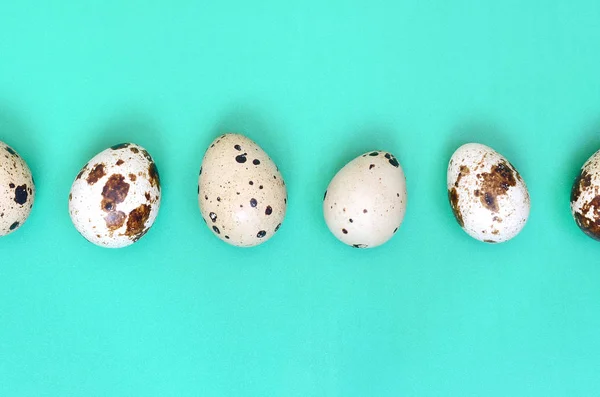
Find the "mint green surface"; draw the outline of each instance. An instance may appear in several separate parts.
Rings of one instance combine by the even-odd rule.
[[[0,239],[0,396],[600,396],[600,245],[580,232],[569,214],[570,185],[584,161],[600,146],[600,2],[596,1],[297,1],[113,1],[4,1],[0,7],[0,139],[14,147],[29,162],[38,186],[32,216],[18,232]],[[243,132],[260,144],[280,167],[289,189],[288,215],[277,237],[254,249],[236,249],[217,240],[201,221],[196,196],[198,170],[205,148],[218,133]],[[83,240],[71,224],[66,201],[73,179],[86,161],[109,145],[131,140],[147,148],[156,160],[163,182],[163,204],[153,229],[135,245],[121,250],[101,249]],[[516,239],[501,245],[485,245],[470,238],[456,225],[446,198],[446,166],[453,149],[470,140],[488,144],[515,164],[528,185],[533,203],[529,223]],[[355,250],[336,241],[324,224],[321,209],[323,192],[336,171],[355,156],[374,148],[393,152],[401,162],[408,180],[408,211],[401,229],[388,244],[373,250]]]

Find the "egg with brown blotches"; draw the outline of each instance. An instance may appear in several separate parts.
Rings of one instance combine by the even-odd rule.
[[[403,171],[398,161],[391,153],[383,151],[371,151],[360,156],[349,162],[334,176],[326,190],[323,201],[323,211],[326,224],[335,237],[344,243],[356,248],[372,248],[384,244],[399,230],[405,215],[407,202],[406,179]]]
[[[590,237],[596,240],[600,240],[600,151],[596,151],[584,164],[572,187],[570,201],[570,205],[572,214],[576,223],[583,232]]]
[[[21,227],[29,216],[34,203],[35,193],[35,187],[32,175],[28,166],[24,160],[13,148],[0,141],[0,237],[7,235],[15,231]]]
[[[231,245],[242,247],[252,247],[266,242],[278,232],[283,222],[287,207],[287,192],[285,183],[277,166],[260,146],[246,136],[229,133],[216,138],[207,150],[202,161],[198,182],[198,202],[203,220],[215,236]]]
[[[478,143],[470,143],[462,146],[455,151],[450,160],[447,172],[447,185],[449,201],[456,220],[466,233],[478,240],[489,243],[500,243],[514,238],[523,228],[528,220],[530,209],[530,197],[525,183],[513,165],[504,157],[489,147]]]
[[[107,149],[92,158],[81,170],[73,183],[69,196],[69,212],[74,225],[81,235],[91,242],[99,246],[109,248],[120,248],[133,244],[146,234],[155,221],[161,203],[161,190],[158,170],[152,157],[144,148],[133,143],[123,143]]]

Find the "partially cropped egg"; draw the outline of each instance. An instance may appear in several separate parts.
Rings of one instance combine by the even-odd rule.
[[[250,247],[262,244],[274,236],[281,226],[285,216],[287,205],[287,195],[285,183],[279,169],[263,149],[250,139],[242,135],[229,133],[216,138],[207,150],[203,159],[198,180],[198,200],[202,218],[214,235],[233,246]]]
[[[512,239],[522,230],[526,223],[530,212],[530,197],[525,183],[513,165],[504,157],[489,147],[478,143],[470,143],[462,146],[455,151],[450,160],[447,173],[447,181],[448,195],[451,207],[457,221],[464,231],[477,240],[490,243],[499,243]]]
[[[582,231],[589,236],[600,241],[600,151],[596,151],[585,163],[582,168],[573,185],[571,192],[570,203],[572,214],[577,224]]]
[[[392,154],[382,151],[372,151],[359,156],[344,166],[332,179],[324,195],[323,208],[325,221],[330,231],[342,242],[356,248],[372,248],[387,242],[398,230],[403,220],[405,214],[407,201],[406,180],[402,169],[398,161]]]
[[[110,248],[118,248],[131,245],[145,235],[153,224],[158,213],[161,199],[160,179],[156,165],[149,153],[141,146],[131,143],[123,143],[105,150],[94,157],[82,168],[72,185],[69,197],[69,212],[75,228],[89,241],[100,246]]]
[[[35,188],[33,178],[30,169],[26,163],[13,148],[0,141],[0,236],[4,236],[17,230],[26,220],[30,214],[34,202],[35,194]]]

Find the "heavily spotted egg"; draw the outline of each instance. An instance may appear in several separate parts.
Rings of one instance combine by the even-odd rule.
[[[264,151],[254,142],[245,136],[237,134],[226,134],[215,139],[206,152],[202,162],[198,183],[198,200],[203,220],[214,234],[223,241],[236,246],[247,247],[259,245],[270,239],[279,229],[285,216],[287,204],[287,195],[285,183],[276,165]]]
[[[35,188],[31,171],[25,162],[14,149],[0,141],[0,236],[4,236],[17,230],[25,221],[29,215],[33,205],[35,194]]]
[[[586,161],[574,183],[572,188],[570,200],[571,212],[577,224],[581,230],[589,236],[600,241],[600,151],[597,151]]]
[[[394,156],[388,152],[378,151],[372,151],[358,157],[347,164],[334,176],[325,193],[323,205],[323,210],[326,223],[331,232],[341,241],[356,248],[372,248],[387,242],[398,230],[403,220],[405,214],[407,201],[406,180],[402,168]]]
[[[102,247],[113,248],[125,247],[137,241],[150,229],[158,213],[161,199],[160,178],[155,164],[149,153],[142,147],[132,143],[123,143],[105,150],[94,157],[81,169],[72,186],[69,196],[69,212],[75,228],[89,241]]]
[[[530,197],[525,183],[513,165],[504,157],[489,147],[476,143],[470,143],[462,146],[455,151],[450,160],[447,172],[447,185],[450,204],[457,221],[464,231],[477,240],[490,243],[499,243],[509,240],[517,235],[522,229],[526,223],[530,212]]]

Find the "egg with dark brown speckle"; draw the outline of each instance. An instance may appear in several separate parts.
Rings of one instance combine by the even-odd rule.
[[[69,197],[69,211],[73,224],[82,236],[96,245],[109,248],[121,248],[132,244],[145,235],[153,224],[159,211],[161,196],[160,178],[154,160],[144,148],[132,143],[123,143],[105,150],[94,157],[82,168],[72,185]]]
[[[572,214],[576,223],[585,234],[594,239],[600,240],[600,151],[596,151],[584,164],[572,187],[570,201],[570,205]]]
[[[387,242],[397,232],[401,225],[406,211],[407,199],[406,181],[404,173],[398,161],[391,153],[382,151],[371,151],[360,156],[349,162],[335,175],[324,194],[323,207],[325,222],[332,233],[342,242],[356,248],[372,248]]]
[[[242,247],[251,247],[264,243],[275,235],[283,223],[287,206],[287,193],[285,183],[279,169],[263,149],[250,139],[242,135],[229,133],[216,138],[207,150],[202,161],[198,183],[198,200],[202,218],[212,233],[220,239],[232,245]]]
[[[447,172],[447,185],[449,202],[456,219],[465,232],[475,239],[489,243],[499,243],[512,239],[521,231],[527,222],[530,210],[530,199],[526,184],[512,164],[504,157],[489,147],[478,143],[470,143],[462,146],[455,151],[450,160]]]
[[[35,188],[31,172],[27,164],[14,149],[0,141],[0,236],[5,236],[15,231],[22,226],[30,214],[34,202],[35,194]]]

